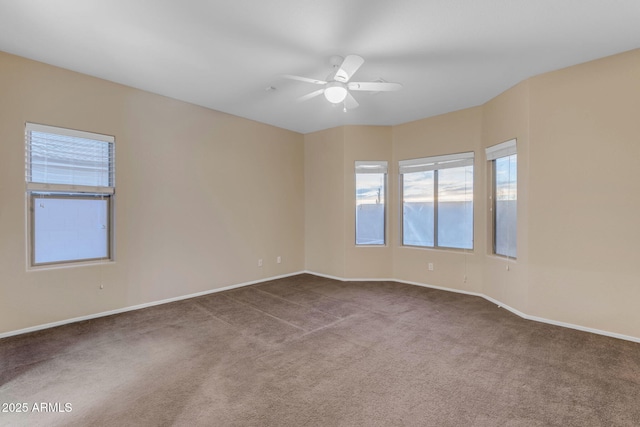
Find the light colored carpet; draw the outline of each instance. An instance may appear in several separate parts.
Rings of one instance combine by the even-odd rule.
[[[28,413],[0,413],[0,425],[89,426],[479,426],[640,426],[640,344],[523,320],[483,299],[393,282],[339,282],[310,275],[300,275],[258,285],[0,340],[0,403],[28,403]],[[57,412],[33,412],[33,405],[44,402]],[[63,412],[65,403],[71,404],[71,412]]]

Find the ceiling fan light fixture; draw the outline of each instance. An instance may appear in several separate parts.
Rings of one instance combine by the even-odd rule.
[[[364,62],[363,58],[357,55],[352,54],[344,58],[335,56],[330,59],[335,71],[330,74],[325,81],[311,78],[292,75],[282,75],[286,78],[322,86],[322,88],[298,98],[299,101],[304,101],[315,97],[324,94],[325,98],[334,106],[342,105],[343,112],[356,108],[360,105],[351,93],[352,91],[379,92],[397,91],[403,87],[400,83],[395,83],[387,82],[381,79],[373,82],[355,82],[351,81],[352,76],[357,72]]]
[[[324,91],[325,98],[330,102],[334,104],[338,104],[344,101],[348,93],[345,85],[340,82],[331,82],[327,84],[327,85]]]

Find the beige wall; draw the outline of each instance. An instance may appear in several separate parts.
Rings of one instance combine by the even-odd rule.
[[[339,277],[345,277],[345,250],[344,191],[345,180],[344,173],[344,128],[336,128],[304,135],[305,177],[305,243],[306,265],[307,270],[328,275]]]
[[[530,272],[529,311],[539,316],[640,337],[640,278],[638,274],[640,249],[640,49],[539,76],[531,79],[530,198],[529,268]]]
[[[309,134],[304,136],[0,53],[0,237],[0,333],[41,324],[302,270],[346,278],[391,278],[483,294],[531,316],[640,339],[640,289],[636,266],[640,253],[640,167],[640,119],[640,50],[633,51],[535,77],[519,84],[481,106],[391,127],[347,126]],[[117,262],[107,265],[31,271],[26,270],[23,122],[30,121],[117,135]],[[400,243],[400,206],[397,170],[398,160],[475,150],[474,251],[403,248]],[[488,168],[484,156],[484,148],[514,138],[518,140],[518,260],[506,260],[491,254]],[[390,160],[387,245],[380,248],[357,248],[353,243],[355,198],[353,168],[354,160]],[[264,258],[264,268],[256,268],[257,258]],[[283,256],[283,264],[274,264],[277,255]],[[429,262],[435,263],[433,273],[426,268]]]
[[[302,135],[137,90],[6,54],[0,53],[0,289],[0,333],[204,291],[226,286],[304,270],[304,144]],[[108,264],[28,271],[26,263],[24,157],[24,122],[32,122],[107,134],[116,136],[116,185],[115,216],[116,261]],[[265,262],[262,268],[256,267],[259,257]],[[276,256],[282,256],[282,264],[276,264]]]

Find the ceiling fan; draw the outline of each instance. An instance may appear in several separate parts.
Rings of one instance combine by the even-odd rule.
[[[344,110],[358,108],[359,104],[349,91],[368,91],[372,92],[395,91],[402,88],[401,83],[393,83],[384,81],[364,82],[351,82],[350,80],[364,62],[363,58],[357,55],[352,54],[343,59],[341,56],[333,56],[330,61],[335,70],[327,77],[326,81],[310,78],[292,75],[283,75],[286,78],[323,86],[323,87],[297,99],[301,102],[323,94],[327,100],[333,104],[338,104],[343,103]]]

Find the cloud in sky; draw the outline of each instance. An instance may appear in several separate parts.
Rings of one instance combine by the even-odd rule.
[[[371,174],[356,174],[356,205],[365,204],[384,203],[385,197],[385,174],[381,173],[375,173]]]
[[[463,167],[443,169],[438,171],[438,198],[440,202],[450,202],[473,201],[473,165]],[[402,179],[403,199],[405,203],[416,203],[433,202],[435,188],[434,183],[435,171],[423,171],[403,174]],[[384,202],[385,196],[385,174],[356,174],[356,204]]]
[[[465,166],[465,167],[442,169],[438,171],[438,198],[440,202],[467,201],[473,201],[473,166]],[[416,202],[428,202],[433,201],[434,195],[434,183],[435,171],[425,171],[409,173],[403,175],[403,197],[404,201],[409,203]]]

